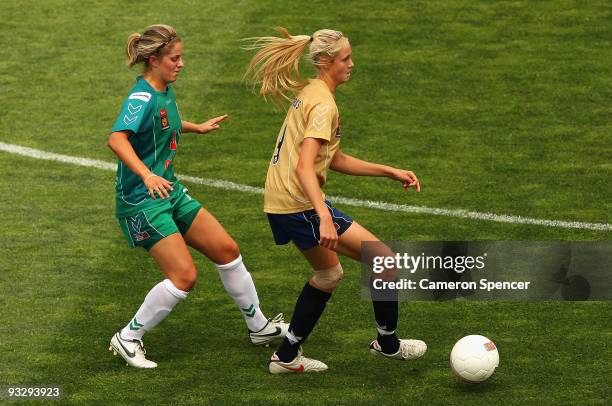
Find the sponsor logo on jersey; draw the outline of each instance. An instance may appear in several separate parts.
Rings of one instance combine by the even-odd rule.
[[[142,100],[140,101],[148,102],[151,98],[151,94],[147,92],[137,92],[133,93],[127,98],[131,99]]]
[[[291,107],[298,109],[302,104],[303,103],[301,99],[297,98],[295,98],[292,102]]]
[[[167,130],[169,127],[169,121],[167,117],[167,111],[166,109],[162,109],[160,110],[161,124],[162,130]]]
[[[170,139],[169,148],[172,152],[177,150],[177,132],[178,131],[174,130]],[[172,159],[171,159],[166,159],[165,164],[165,169],[167,170],[172,163]],[[174,154],[172,154],[172,158],[173,158]]]
[[[176,130],[174,131],[173,131],[169,147],[171,151],[176,151],[177,149],[177,140],[176,136],[177,134]]]

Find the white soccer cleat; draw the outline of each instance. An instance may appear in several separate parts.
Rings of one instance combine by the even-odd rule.
[[[288,332],[289,324],[284,322],[283,313],[279,313],[276,317],[269,319],[265,327],[261,330],[257,332],[249,331],[249,335],[251,340],[254,345],[264,345],[268,346],[272,341],[284,338]]]
[[[393,359],[404,360],[416,359],[422,357],[425,353],[427,349],[426,343],[420,340],[410,339],[400,339],[400,346],[397,352],[393,354],[387,354],[383,352],[377,340],[374,340],[370,345],[370,352],[373,354]]]
[[[118,332],[111,338],[109,350],[113,352],[113,355],[121,355],[127,363],[127,365],[138,368],[155,368],[158,364],[145,358],[146,351],[141,340],[128,340],[124,339],[120,336],[120,332]]]
[[[329,367],[324,363],[320,361],[304,357],[300,349],[295,359],[288,363],[280,361],[276,353],[272,355],[269,365],[269,371],[273,374],[293,373],[316,372],[326,371]]]

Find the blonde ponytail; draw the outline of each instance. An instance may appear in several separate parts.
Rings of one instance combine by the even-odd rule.
[[[259,50],[249,63],[243,79],[251,78],[254,87],[261,83],[259,94],[265,97],[270,96],[274,99],[280,100],[284,99],[291,100],[291,96],[306,85],[299,75],[299,61],[306,47],[311,41],[310,36],[303,35],[293,36],[283,27],[275,28],[284,38],[270,36],[266,37],[256,37],[243,39],[248,43],[243,49],[250,50]]]
[[[254,88],[261,83],[259,94],[265,97],[270,95],[273,99],[280,100],[284,99],[291,101],[294,95],[307,84],[299,76],[299,61],[306,47],[310,44],[309,59],[316,67],[324,64],[323,57],[332,58],[337,54],[348,39],[339,31],[325,29],[317,31],[311,36],[305,35],[292,36],[285,27],[275,28],[284,38],[270,36],[264,37],[254,37],[242,39],[248,44],[242,48],[249,50],[258,50],[249,63],[243,79],[251,79]]]

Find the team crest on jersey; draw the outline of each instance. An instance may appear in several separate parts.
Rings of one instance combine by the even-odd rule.
[[[160,110],[161,124],[162,130],[167,130],[169,127],[169,121],[167,117],[167,111],[166,109],[162,109]]]

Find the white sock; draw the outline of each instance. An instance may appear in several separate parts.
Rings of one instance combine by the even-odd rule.
[[[189,292],[179,291],[168,278],[153,287],[146,296],[143,303],[138,310],[130,322],[121,331],[121,337],[128,339],[141,339],[145,332],[150,330],[162,321],[171,311],[180,300],[186,298]]]
[[[263,314],[259,307],[259,302],[256,289],[251,276],[243,264],[241,255],[233,261],[223,265],[215,264],[219,272],[220,277],[226,291],[234,300],[240,309],[247,324],[249,330],[256,332],[264,328],[267,324],[267,320]]]

